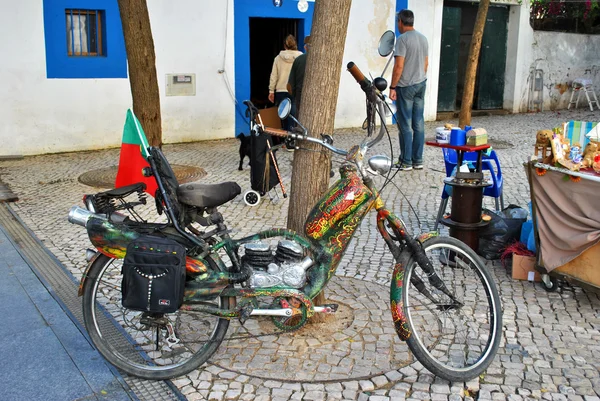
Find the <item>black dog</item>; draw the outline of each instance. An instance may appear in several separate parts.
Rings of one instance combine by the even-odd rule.
[[[238,170],[243,170],[243,161],[245,156],[247,156],[250,160],[251,154],[251,140],[249,136],[245,136],[244,133],[240,133],[235,137],[240,140],[239,154],[240,158],[239,163]]]

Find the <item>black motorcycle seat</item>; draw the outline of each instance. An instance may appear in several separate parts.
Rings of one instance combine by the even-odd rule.
[[[235,182],[225,182],[217,184],[203,184],[196,182],[179,185],[177,192],[177,196],[180,202],[187,205],[199,207],[216,207],[224,204],[233,199],[241,193],[241,187]]]

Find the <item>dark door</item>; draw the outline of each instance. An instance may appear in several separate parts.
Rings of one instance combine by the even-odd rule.
[[[477,98],[475,103],[477,109],[483,110],[490,109],[503,109],[505,76],[507,48],[506,50],[507,41],[508,7],[489,7],[486,24],[482,41],[478,72],[477,77],[478,85],[476,93]]]
[[[293,19],[267,18],[250,18],[250,71],[251,91],[250,95],[251,99],[256,106],[260,108],[268,104],[267,98],[269,93],[268,89],[270,76],[274,59],[283,48],[285,38],[290,34],[294,35],[299,45],[299,49],[302,49],[301,45],[304,38],[299,28],[299,20]]]
[[[438,91],[438,103],[437,108],[438,112],[449,111],[454,111],[456,106],[458,75],[459,55],[461,22],[461,8],[455,7],[444,7],[443,12],[442,40],[441,44],[439,84]]]

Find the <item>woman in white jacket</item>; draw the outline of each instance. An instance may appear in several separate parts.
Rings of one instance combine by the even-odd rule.
[[[297,44],[294,35],[288,35],[284,42],[284,49],[275,57],[270,77],[269,90],[269,101],[278,105],[283,99],[291,97],[287,90],[287,85],[290,72],[293,63],[296,58],[302,54],[301,52],[297,50]],[[286,129],[285,125],[288,125],[284,122],[284,129]]]

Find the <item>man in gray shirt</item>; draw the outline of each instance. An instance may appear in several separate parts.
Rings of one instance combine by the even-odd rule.
[[[426,75],[428,67],[428,43],[426,37],[414,29],[414,15],[412,11],[404,9],[397,14],[398,27],[401,34],[397,39],[394,57],[394,67],[392,75],[390,91],[390,99],[395,100],[398,107],[397,119],[400,127],[399,137],[400,145],[400,156],[396,167],[405,171],[423,168],[424,126],[424,98],[426,86]]]

